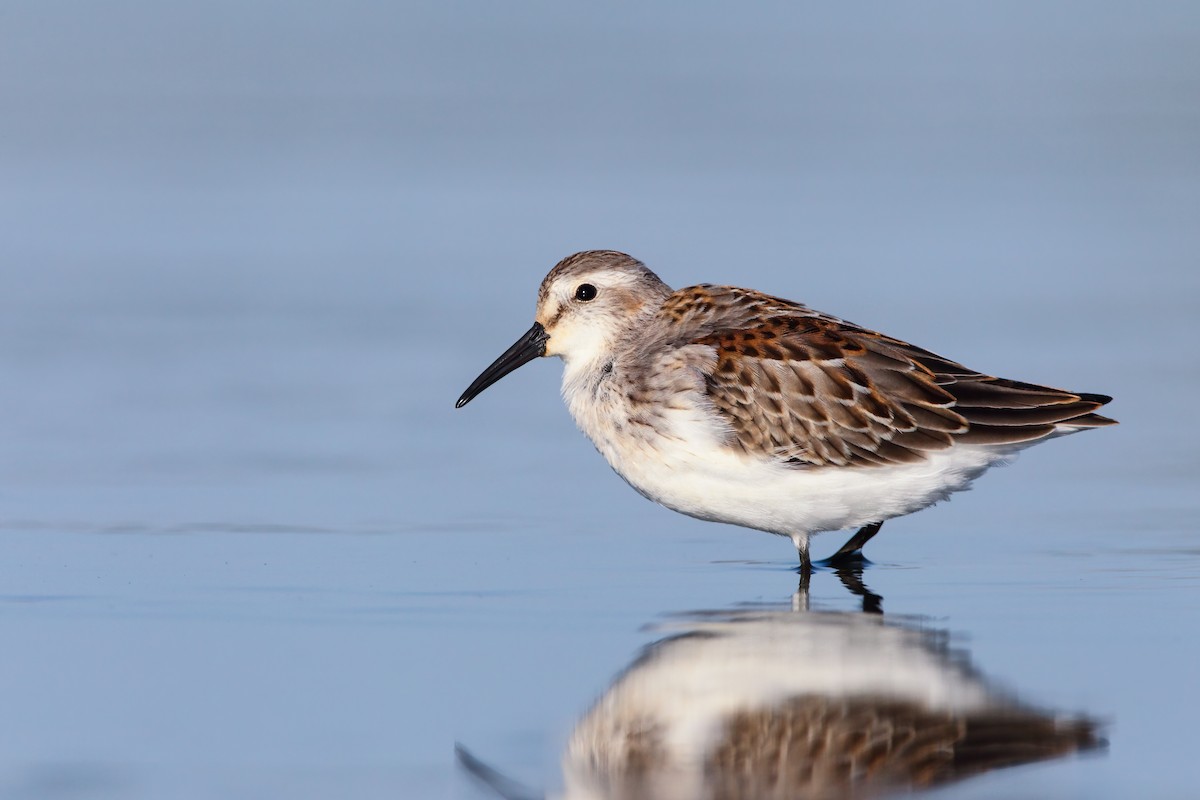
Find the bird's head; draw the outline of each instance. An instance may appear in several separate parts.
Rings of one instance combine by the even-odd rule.
[[[628,334],[630,329],[644,313],[656,311],[671,290],[652,272],[634,257],[615,251],[595,250],[577,253],[561,261],[547,275],[540,286],[534,325],[476,379],[458,400],[456,407],[461,407],[485,389],[522,365],[540,356],[559,356],[572,368],[600,362]]]

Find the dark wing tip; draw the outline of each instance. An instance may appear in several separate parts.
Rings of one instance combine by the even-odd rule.
[[[1107,395],[1095,393],[1076,393],[1080,400],[1097,404],[1097,407],[1105,405],[1112,401],[1113,397]]]
[[[1113,399],[1109,396],[1097,393],[1072,392],[1060,389],[987,376],[974,379],[961,380],[947,387],[955,396],[954,410],[966,417],[972,427],[961,440],[984,444],[1011,444],[1035,440],[1063,430],[1101,427],[1116,424],[1116,420],[1093,412]]]
[[[1067,421],[1068,424],[1077,425],[1083,427],[1100,427],[1119,424],[1117,420],[1097,413],[1088,413]],[[1109,403],[1114,399],[1110,396],[1096,393],[1076,393],[1081,402],[1091,404],[1090,412]]]

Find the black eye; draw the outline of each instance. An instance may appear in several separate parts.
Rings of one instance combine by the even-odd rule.
[[[594,299],[597,295],[597,289],[594,285],[585,283],[578,286],[574,295],[575,299],[584,302]]]

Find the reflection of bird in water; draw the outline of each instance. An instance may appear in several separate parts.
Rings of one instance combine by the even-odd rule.
[[[762,611],[714,614],[688,619],[677,633],[651,645],[614,683],[576,726],[564,758],[565,797],[658,800],[865,797],[944,784],[995,769],[1054,758],[1100,745],[1092,719],[1062,716],[1019,703],[990,684],[970,666],[965,655],[949,647],[945,633],[873,615],[828,612],[788,613]],[[498,775],[465,753],[464,764],[497,787]]]

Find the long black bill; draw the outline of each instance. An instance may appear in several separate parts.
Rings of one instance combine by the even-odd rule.
[[[456,402],[455,407],[460,409],[483,391],[506,375],[532,360],[545,354],[546,344],[549,337],[540,323],[535,322],[531,328],[515,343],[479,375]]]

